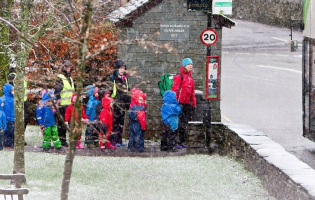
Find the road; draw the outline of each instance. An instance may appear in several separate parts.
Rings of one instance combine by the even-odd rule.
[[[260,131],[265,133],[272,139],[281,145],[289,152],[315,169],[315,143],[307,139],[302,136],[302,54],[301,47],[303,35],[301,31],[293,31],[293,40],[298,40],[299,44],[299,48],[297,52],[290,52],[289,42],[290,40],[290,29],[276,27],[234,19],[237,25],[231,29],[223,28],[222,48],[221,83],[221,106],[222,122],[247,124]]]

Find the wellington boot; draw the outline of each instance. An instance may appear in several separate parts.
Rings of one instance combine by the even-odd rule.
[[[117,149],[117,147],[112,145],[110,142],[105,142],[105,147],[108,149]]]
[[[79,149],[83,149],[84,147],[81,143],[81,142],[82,141],[78,140],[76,148]]]

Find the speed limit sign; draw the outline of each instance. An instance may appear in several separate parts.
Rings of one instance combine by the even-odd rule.
[[[201,33],[200,38],[203,44],[208,45],[206,46],[210,45],[214,45],[216,42],[218,38],[218,36],[215,30],[211,29],[207,29],[205,30]]]

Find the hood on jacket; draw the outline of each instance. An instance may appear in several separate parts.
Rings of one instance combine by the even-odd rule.
[[[47,101],[51,98],[50,97],[54,99],[56,99],[56,97],[55,97],[53,92],[52,91],[48,91],[48,92],[49,93],[45,92],[42,98],[42,101]]]
[[[0,110],[3,110],[3,106],[1,106],[1,105],[5,100],[5,98],[4,97],[0,97],[0,106]]]
[[[137,98],[141,92],[142,94],[142,91],[140,89],[136,88],[132,88],[130,92],[131,96],[131,100],[134,101],[136,100],[136,96]]]
[[[93,97],[94,89],[95,91],[96,87],[92,85],[88,85],[85,89],[86,89],[86,92],[89,98]]]
[[[47,91],[53,94],[54,96],[54,91],[50,89],[43,89],[41,92],[41,97],[42,99],[44,95]]]
[[[109,97],[105,96],[102,100],[102,105],[104,109],[109,109],[110,107],[110,105],[113,100],[111,97]]]
[[[141,92],[142,93],[138,93],[135,97],[135,105],[145,105],[145,102],[146,94]]]
[[[74,99],[75,101],[77,96],[76,93],[73,93],[72,97],[71,98],[71,104],[74,104],[75,103]]]
[[[13,86],[7,83],[5,85],[4,83],[3,90],[4,96],[11,97],[13,98],[13,93],[12,95],[11,91],[13,87]]]
[[[188,72],[186,71],[185,73],[183,65],[180,69],[180,71],[182,74],[186,74],[190,76],[191,76],[192,72],[193,71]]]
[[[176,99],[176,93],[174,91],[168,90],[170,91],[165,91],[164,96],[163,94],[163,99],[164,103],[169,104],[177,104],[178,102]]]
[[[143,105],[146,109],[147,107],[147,105],[145,101],[146,95],[146,94],[141,91],[141,90],[137,88],[132,88],[130,92],[131,92],[131,103],[129,107],[130,108],[135,105]],[[142,103],[139,103],[139,97],[141,97],[141,99]]]
[[[103,98],[106,97],[110,97],[111,95],[111,91],[109,90],[105,90],[103,94]]]

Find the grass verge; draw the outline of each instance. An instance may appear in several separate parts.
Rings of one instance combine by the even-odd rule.
[[[241,200],[266,199],[273,199],[262,186],[261,180],[246,170],[242,164],[234,161],[233,159],[226,157],[202,155],[189,155],[178,157],[145,158],[129,157],[87,157],[75,156],[74,165],[71,179],[69,199],[77,200],[120,199],[213,199],[218,200],[237,199]],[[23,185],[30,190],[30,194],[26,195],[26,199],[37,200],[53,200],[60,199],[61,185],[65,156],[53,154],[26,152],[25,156],[27,184]],[[2,162],[0,166],[0,174],[12,173],[13,169],[13,151],[0,151],[0,155]],[[9,183],[1,182],[1,187]]]

